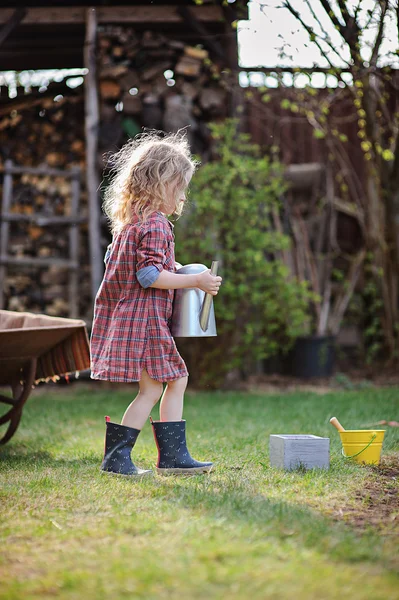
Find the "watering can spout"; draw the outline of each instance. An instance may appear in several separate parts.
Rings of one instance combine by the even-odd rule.
[[[212,294],[207,293],[204,298],[201,309],[199,318],[201,329],[205,332],[208,328],[210,312],[212,304]],[[213,261],[211,267],[210,271],[212,275],[217,275],[218,265],[218,261]]]

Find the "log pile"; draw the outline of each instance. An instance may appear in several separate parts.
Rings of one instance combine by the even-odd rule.
[[[25,167],[39,167],[66,170],[76,167],[85,170],[85,147],[83,131],[84,120],[83,97],[81,92],[74,94],[67,87],[53,84],[42,94],[34,93],[17,98],[8,107],[6,103],[0,104],[0,168],[4,168],[5,161],[10,158],[14,164]],[[39,216],[43,222],[13,221],[10,225],[8,254],[13,258],[42,258],[67,259],[69,254],[69,230],[63,225],[44,225],[47,218],[69,216],[71,205],[71,182],[64,177],[26,173],[13,176],[12,201],[10,211],[15,216]],[[68,291],[68,271],[61,266],[40,267],[8,265],[5,281],[5,308],[10,310],[42,312],[55,316],[69,316]],[[88,315],[90,306],[89,271],[87,247],[87,226],[80,227],[81,239],[80,306],[82,316]],[[82,185],[80,201],[80,216],[87,218],[86,193]]]
[[[103,155],[113,151],[144,128],[173,131],[186,128],[194,152],[206,159],[210,152],[210,139],[207,122],[223,119],[226,115],[231,75],[212,62],[207,49],[195,47],[150,31],[139,33],[128,27],[107,26],[99,29],[98,46],[98,64],[101,119],[99,133],[98,169],[103,172],[106,162]],[[79,166],[83,173],[80,202],[80,216],[88,218],[86,192],[84,182],[85,158],[83,87],[70,90],[64,84],[52,83],[44,93],[19,94],[13,101],[0,101],[0,189],[2,166],[10,158],[16,165],[30,167],[44,166],[61,169]],[[68,271],[58,266],[42,268],[8,266],[7,270],[5,308],[21,311],[26,310],[68,317]],[[69,182],[63,178],[46,177],[27,174],[14,177],[12,210],[14,214],[53,216],[68,215],[71,196]],[[14,257],[41,257],[68,258],[68,229],[61,226],[42,227],[36,223],[12,222],[10,228],[9,254]],[[80,225],[80,254],[79,315],[89,321],[92,315],[87,223]],[[103,226],[102,253],[111,239],[105,221]]]
[[[169,39],[163,35],[147,31],[139,36],[132,28],[108,26],[101,29],[99,37],[99,81],[102,123],[100,133],[100,152],[104,153],[120,142],[119,134],[130,137],[144,128],[168,131],[177,131],[186,127],[193,151],[205,157],[209,151],[210,140],[207,123],[225,118],[230,75],[219,66],[211,61],[208,51],[201,47],[188,46],[179,41]]]

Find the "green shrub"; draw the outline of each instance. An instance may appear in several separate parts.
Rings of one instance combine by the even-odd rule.
[[[259,147],[250,143],[246,135],[237,133],[237,122],[228,119],[224,124],[211,126],[218,157],[199,168],[191,183],[189,207],[176,227],[177,260],[183,264],[197,262],[209,265],[214,258],[219,260],[219,273],[223,278],[223,285],[214,302],[218,333],[218,338],[194,339],[178,342],[190,369],[191,377],[198,384],[219,387],[229,373],[250,373],[256,361],[287,351],[297,336],[303,332],[310,295],[306,285],[293,279],[281,257],[290,244],[289,237],[275,228],[274,223],[280,212],[280,197],[285,189],[281,165],[261,155]]]

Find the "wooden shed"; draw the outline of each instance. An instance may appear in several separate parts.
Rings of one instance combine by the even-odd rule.
[[[246,2],[196,1],[191,0],[138,2],[125,0],[96,2],[60,0],[5,0],[0,9],[0,72],[52,69],[83,69],[84,84],[74,89],[67,88],[64,81],[53,80],[38,88],[28,88],[18,84],[11,99],[6,88],[0,86],[0,166],[3,178],[0,253],[0,307],[10,308],[9,301],[14,297],[12,309],[41,311],[67,316],[90,316],[90,305],[101,281],[103,249],[100,186],[100,174],[104,166],[102,156],[145,127],[172,131],[187,126],[196,152],[206,152],[207,137],[206,122],[233,114],[236,103],[237,77],[237,41],[232,22],[239,18],[247,18]],[[32,275],[7,278],[9,272],[20,268],[39,269],[40,275],[32,285]],[[56,232],[66,233],[66,243]]]

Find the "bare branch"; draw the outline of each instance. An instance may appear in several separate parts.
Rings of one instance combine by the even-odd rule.
[[[341,14],[346,26],[348,26],[350,16],[346,5],[345,0],[337,0],[338,5],[340,9]]]
[[[311,4],[311,0],[304,0],[307,5],[313,17],[318,24],[320,28],[320,29],[325,36],[326,37],[320,37],[330,48],[346,65],[351,66],[349,65],[351,64],[344,60],[341,53],[339,53],[335,47],[329,39],[328,33],[325,30],[320,20],[316,14]]]
[[[353,260],[348,275],[348,288],[337,297],[334,307],[332,318],[331,316],[330,329],[332,334],[337,335],[344,315],[355,288],[360,275],[362,266],[366,256],[366,250],[363,248]]]
[[[398,40],[398,44],[399,42],[399,3],[398,1],[396,8],[396,14],[397,26]]]
[[[369,18],[366,24],[364,25],[363,30],[364,31],[366,31],[369,27],[374,17],[374,14],[376,10],[378,7],[378,3],[376,2],[373,8],[370,12]]]
[[[363,0],[359,0],[359,2],[354,12],[354,18],[356,21],[357,22],[358,15],[360,11]]]
[[[352,59],[356,61],[357,50],[356,46],[359,36],[360,30],[357,23],[356,18],[351,16],[348,11],[344,0],[337,0],[344,22],[344,26],[340,21],[331,6],[329,0],[320,0],[320,2],[333,24],[350,48]]]
[[[383,0],[381,2],[381,12],[378,32],[376,38],[371,57],[370,62],[371,67],[375,67],[378,59],[378,55],[381,44],[383,40],[383,36],[385,23],[385,17],[387,12],[388,6],[388,2]]]
[[[340,22],[332,8],[330,3],[329,0],[320,0],[321,3],[325,11],[329,17],[336,28],[342,36],[345,39],[342,32],[344,26]]]
[[[311,39],[316,45],[319,49],[322,55],[326,60],[330,66],[334,71],[341,81],[341,76],[338,69],[332,62],[328,55],[323,49],[318,40],[316,35],[315,35],[313,30],[310,26],[306,24],[297,10],[290,4],[289,0],[284,0],[284,7],[288,9],[291,14],[301,23],[302,27],[306,30],[309,35]]]

